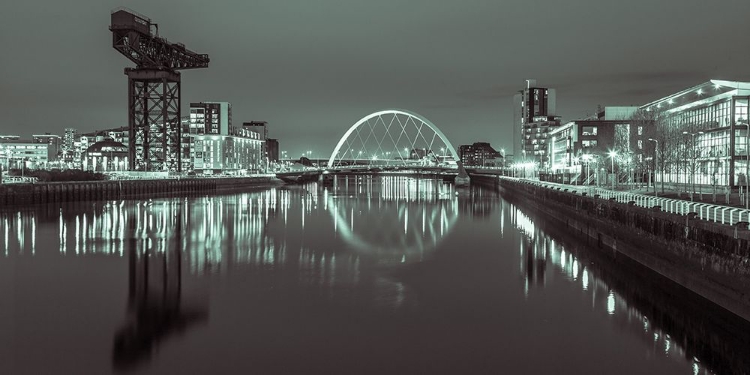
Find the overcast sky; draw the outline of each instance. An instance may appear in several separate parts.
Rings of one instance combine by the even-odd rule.
[[[385,108],[400,108],[417,112],[434,122],[456,145],[488,140],[497,148],[511,149],[512,97],[530,77],[541,86],[556,88],[558,114],[568,121],[594,112],[597,105],[640,105],[711,79],[750,81],[750,0],[626,0],[521,1],[423,0],[275,0],[197,1],[24,0],[3,2],[0,11],[0,134],[61,133],[66,126],[86,131],[127,125],[127,79],[122,69],[133,64],[111,47],[110,10],[124,5],[158,22],[162,36],[212,58],[208,69],[182,71],[183,116],[193,101],[231,101],[234,123],[261,119],[270,122],[269,136],[279,139],[281,149],[298,156],[304,149],[328,155],[346,129],[366,114]]]

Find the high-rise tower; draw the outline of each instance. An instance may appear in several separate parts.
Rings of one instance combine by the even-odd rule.
[[[197,103],[190,103],[190,114],[188,132],[191,134],[209,134],[228,135],[233,134],[232,123],[232,108],[231,103],[225,102],[201,102]]]
[[[525,87],[514,96],[514,159],[526,162],[539,162],[542,168],[547,161],[547,134],[551,127],[560,126],[560,117],[556,116],[556,90],[551,88],[538,87],[535,80],[528,79]]]

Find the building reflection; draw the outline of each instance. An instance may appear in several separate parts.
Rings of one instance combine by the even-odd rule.
[[[731,373],[741,373],[750,367],[750,344],[744,335],[750,331],[749,323],[704,301],[698,301],[683,290],[683,295],[664,286],[665,280],[657,279],[648,272],[622,261],[617,262],[599,251],[582,245],[559,228],[540,227],[521,210],[511,205],[509,214],[511,223],[520,231],[519,246],[520,272],[524,280],[524,292],[527,296],[536,288],[543,288],[547,278],[561,276],[580,287],[580,291],[589,297],[591,309],[609,315],[617,326],[633,331],[638,337],[651,343],[653,350],[669,357],[682,357],[692,360],[694,374]],[[563,238],[563,242],[555,239]],[[634,274],[639,276],[634,280]]]
[[[284,282],[290,285],[361,285],[370,282],[378,290],[404,291],[404,287],[397,281],[377,276],[375,270],[385,266],[394,267],[421,259],[436,248],[450,232],[461,212],[459,204],[485,216],[492,210],[491,205],[468,203],[473,199],[483,199],[479,195],[465,196],[456,192],[452,185],[439,180],[426,180],[397,176],[373,178],[352,176],[337,179],[332,187],[315,184],[291,186],[244,194],[194,198],[72,203],[53,208],[43,207],[31,208],[21,213],[0,211],[2,256],[21,256],[38,252],[36,242],[44,243],[44,253],[70,257],[101,256],[123,257],[141,267],[152,267],[159,261],[169,264],[170,254],[178,247],[185,262],[179,264],[179,270],[192,275],[222,274],[236,269],[255,271],[267,269],[288,270]]]
[[[184,218],[178,205],[169,221],[166,214],[157,219],[163,219],[161,225],[151,225],[145,234],[145,241],[137,237],[140,221],[150,221],[153,217],[136,215],[128,221],[128,232],[132,234],[125,241],[128,260],[128,295],[125,323],[115,332],[112,356],[113,366],[118,369],[128,369],[148,360],[158,344],[171,336],[183,333],[193,325],[207,321],[208,313],[208,306],[203,304],[191,305],[185,304],[182,297],[182,243]],[[168,236],[164,230],[167,224],[174,224],[174,230]],[[170,244],[166,244],[166,239],[171,239]]]
[[[486,219],[492,217],[499,206],[501,201],[498,199],[499,195],[499,191],[495,190],[487,189],[477,186],[473,186],[470,188],[460,189],[458,195],[460,199],[460,211],[462,215],[470,215],[476,218]]]

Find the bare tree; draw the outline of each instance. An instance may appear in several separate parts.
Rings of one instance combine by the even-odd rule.
[[[660,173],[661,189],[663,195],[664,189],[665,173],[679,170],[679,151],[680,147],[679,140],[676,136],[674,128],[668,125],[669,121],[668,116],[665,111],[657,107],[650,107],[644,109],[642,108],[636,111],[630,118],[630,125],[634,127],[642,127],[650,142],[654,144],[653,148],[644,145],[644,154],[643,163],[648,159],[653,161],[653,170]]]

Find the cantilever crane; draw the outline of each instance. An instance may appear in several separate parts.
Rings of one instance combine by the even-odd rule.
[[[180,74],[178,70],[208,67],[209,55],[196,53],[187,49],[180,43],[172,43],[158,35],[158,28],[150,19],[125,8],[119,8],[112,12],[110,29],[113,35],[113,48],[135,63],[137,68],[125,68],[125,73],[128,77],[129,88],[128,93],[129,143],[129,171],[182,171],[182,156],[190,151],[182,148],[182,131],[180,121]],[[152,27],[157,32],[152,34]]]

